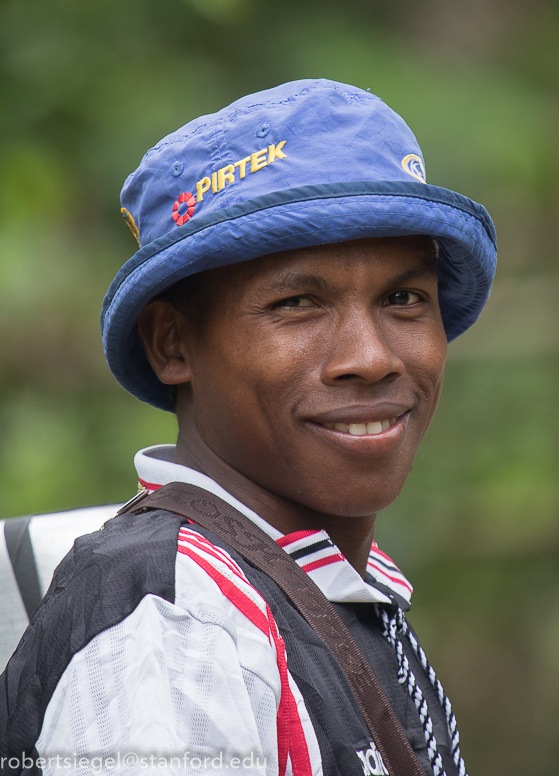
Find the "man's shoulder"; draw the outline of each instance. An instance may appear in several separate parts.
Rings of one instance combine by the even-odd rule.
[[[4,692],[0,693],[6,704],[0,702],[0,736],[9,719],[13,733],[21,721],[22,729],[30,727],[22,719],[37,716],[35,727],[40,726],[46,707],[59,679],[74,656],[98,635],[121,622],[133,612],[144,597],[151,594],[173,603],[175,595],[175,575],[174,571],[181,518],[168,512],[155,511],[140,515],[125,514],[110,520],[103,529],[77,538],[72,548],[57,568],[47,593],[34,615],[2,677]]]
[[[139,515],[123,514],[111,519],[99,530],[89,534],[77,537],[72,548],[55,571],[52,582],[38,614],[43,607],[52,607],[54,601],[72,587],[74,599],[78,588],[93,602],[97,596],[104,601],[120,599],[124,605],[127,594],[136,600],[150,592],[172,602],[174,595],[174,568],[181,518],[168,512],[158,510]]]
[[[52,662],[67,664],[73,655],[98,634],[123,620],[133,611],[144,596],[152,594],[174,603],[175,589],[174,569],[181,518],[167,512],[155,511],[140,515],[123,514],[110,520],[102,529],[76,538],[73,546],[56,570],[49,588],[33,618],[9,664],[9,671],[18,673],[18,666],[37,662],[36,668],[39,675],[52,674]],[[45,644],[52,644],[53,650],[45,649]]]

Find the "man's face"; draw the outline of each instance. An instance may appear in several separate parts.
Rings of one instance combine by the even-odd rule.
[[[446,350],[446,339],[440,315],[432,243],[426,236],[361,240],[286,252],[203,273],[198,290],[198,323],[185,328],[187,360],[190,374],[192,408],[201,436],[214,452],[248,478],[272,492],[320,512],[351,516],[372,514],[389,505],[398,496],[435,409],[441,387]]]

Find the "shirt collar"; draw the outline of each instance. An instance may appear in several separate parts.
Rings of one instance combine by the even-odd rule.
[[[410,601],[413,588],[394,562],[373,543],[370,552],[364,580],[345,558],[324,530],[300,531],[284,535],[256,513],[230,494],[211,478],[190,468],[173,462],[175,445],[158,445],[142,449],[135,456],[134,463],[138,474],[140,487],[152,491],[170,482],[177,481],[194,485],[214,494],[228,503],[257,525],[286,551],[313,580],[330,602],[373,602],[397,605],[407,611],[410,607]]]

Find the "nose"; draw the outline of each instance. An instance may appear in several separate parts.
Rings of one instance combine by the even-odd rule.
[[[346,381],[365,383],[391,382],[405,373],[405,364],[395,351],[397,344],[383,326],[382,316],[377,316],[369,309],[357,311],[354,309],[347,314],[340,317],[331,335],[327,359],[323,366],[322,379],[325,384],[336,385]]]

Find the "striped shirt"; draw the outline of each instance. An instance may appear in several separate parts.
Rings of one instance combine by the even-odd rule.
[[[0,757],[36,750],[44,761],[43,774],[57,773],[56,756],[62,752],[110,759],[133,751],[140,759],[157,755],[166,760],[165,773],[193,773],[200,769],[183,758],[213,759],[224,773],[238,760],[247,763],[244,773],[273,775],[386,775],[386,770],[339,665],[273,582],[207,531],[164,511],[122,516],[110,521],[104,530],[79,538],[57,570],[49,591],[1,680],[5,686],[0,698]],[[305,570],[339,612],[369,660],[427,774],[433,774],[419,712],[399,680],[395,650],[383,635],[381,610],[409,609],[412,587],[392,560],[373,543],[364,580],[352,567],[324,531],[299,531],[284,536],[206,475],[173,463],[174,446],[166,445],[141,450],[134,458],[141,486],[153,490],[170,481],[183,481],[217,494],[260,526]],[[435,692],[414,653],[406,645],[405,652],[430,711],[433,728],[448,776],[458,773],[451,759],[448,725]],[[95,763],[79,771],[94,774]],[[38,686],[38,693],[23,690]]]

